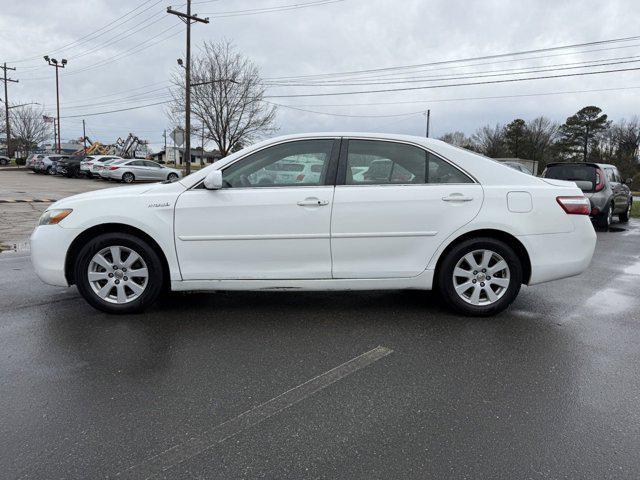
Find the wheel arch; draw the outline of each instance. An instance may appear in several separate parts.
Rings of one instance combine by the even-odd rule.
[[[158,255],[162,264],[164,283],[163,288],[168,289],[170,285],[170,271],[168,261],[164,252],[160,246],[149,234],[138,228],[130,225],[119,223],[103,223],[89,228],[78,235],[73,241],[68,248],[65,260],[65,277],[69,285],[75,284],[75,276],[74,269],[75,261],[80,250],[83,245],[92,238],[98,235],[106,233],[125,233],[136,236],[148,243]]]
[[[485,237],[494,238],[502,241],[512,248],[522,263],[523,271],[522,284],[528,284],[530,280],[532,267],[530,258],[528,252],[525,247],[516,237],[509,233],[501,230],[493,229],[480,229],[467,232],[450,241],[448,245],[443,249],[437,260],[434,273],[434,282],[437,281],[442,262],[446,255],[458,244],[466,240],[479,237]]]

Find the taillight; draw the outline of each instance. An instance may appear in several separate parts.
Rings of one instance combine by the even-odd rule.
[[[305,177],[305,175],[303,174],[299,174],[297,177],[297,181],[303,181]]]
[[[604,189],[605,186],[604,181],[604,173],[601,168],[597,168],[596,171],[596,182],[595,191],[598,192]]]
[[[563,209],[567,214],[584,215],[589,215],[591,211],[590,202],[586,197],[582,196],[560,196],[556,198],[557,202]]]
[[[109,170],[114,171],[112,170],[116,170],[120,167],[116,166],[113,166],[109,167]]]

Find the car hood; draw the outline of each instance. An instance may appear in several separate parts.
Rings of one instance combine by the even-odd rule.
[[[167,184],[155,183],[147,184],[128,186],[124,186],[104,189],[87,192],[64,198],[51,205],[50,209],[65,207],[75,203],[90,200],[105,200],[119,198],[123,198],[140,195],[149,192],[157,190],[167,186]]]

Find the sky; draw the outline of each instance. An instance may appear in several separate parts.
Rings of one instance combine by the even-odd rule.
[[[192,28],[193,55],[196,59],[202,42],[228,40],[257,65],[267,83],[278,77],[303,77],[301,84],[319,80],[318,75],[419,65],[639,36],[637,39],[516,56],[320,78],[345,83],[376,83],[372,85],[268,86],[269,101],[284,105],[278,108],[277,123],[280,134],[316,131],[367,131],[425,135],[425,110],[431,109],[431,136],[435,137],[458,129],[470,135],[484,124],[506,123],[516,118],[530,120],[542,114],[560,123],[585,105],[598,105],[614,120],[640,114],[640,70],[493,84],[456,86],[450,84],[618,69],[640,68],[640,43],[635,0],[594,1],[590,0],[483,0],[227,0],[193,1],[192,12],[211,19],[209,24],[195,24]],[[55,112],[55,71],[44,62],[43,55],[69,60],[60,74],[62,140],[81,137],[84,117],[90,139],[109,143],[131,132],[148,141],[155,150],[162,147],[162,131],[172,128],[163,104],[96,116],[101,112],[162,102],[166,97],[169,77],[178,70],[176,59],[185,55],[185,26],[179,19],[166,13],[166,8],[185,9],[184,4],[155,0],[28,0],[24,2],[4,2],[0,18],[0,61],[18,69],[9,75],[20,82],[8,84],[11,104],[38,102],[53,116]],[[413,90],[326,96],[288,97],[280,96],[405,88]],[[304,8],[288,8],[303,3],[318,3]],[[422,88],[436,85],[448,85],[441,88]]]

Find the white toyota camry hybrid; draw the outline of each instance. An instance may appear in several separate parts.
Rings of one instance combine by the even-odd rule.
[[[573,182],[536,178],[482,156],[435,140],[401,135],[328,133],[283,136],[248,147],[176,182],[113,188],[81,194],[60,200],[45,211],[31,237],[32,262],[39,277],[48,284],[63,286],[74,285],[93,307],[113,314],[145,310],[165,290],[335,290],[438,289],[451,307],[466,315],[490,315],[502,311],[515,299],[521,287],[580,274],[589,266],[597,239],[589,217],[589,202]]]

